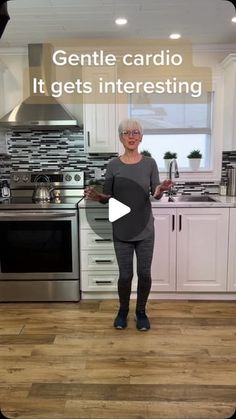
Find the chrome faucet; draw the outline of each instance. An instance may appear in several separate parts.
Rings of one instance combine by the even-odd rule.
[[[176,159],[172,159],[169,165],[169,180],[172,181],[172,168],[174,164],[174,176],[175,178],[179,178],[178,164],[177,163]],[[171,201],[173,200],[172,195],[173,197],[173,187],[171,186],[168,191],[169,201]]]

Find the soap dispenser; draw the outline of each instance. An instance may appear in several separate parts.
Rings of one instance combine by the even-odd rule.
[[[219,187],[219,194],[222,196],[226,196],[227,194],[227,184],[226,180],[221,180]]]
[[[3,198],[9,198],[10,196],[10,190],[7,180],[3,180],[1,190],[1,194]]]

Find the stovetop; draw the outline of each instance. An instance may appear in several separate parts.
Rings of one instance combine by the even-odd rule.
[[[9,210],[22,209],[60,209],[76,209],[78,201],[82,199],[83,195],[78,196],[62,196],[58,199],[55,199],[49,202],[33,202],[31,197],[18,197],[4,198],[0,198],[0,210],[6,210],[11,209]]]
[[[29,210],[48,209],[76,209],[78,202],[83,197],[84,185],[84,172],[80,170],[76,171],[58,172],[51,171],[37,172],[12,172],[10,179],[10,191],[9,189],[10,197],[8,198],[0,198],[0,210],[31,209]],[[35,188],[42,185],[51,190],[55,191],[55,197],[49,202],[34,202],[33,198],[34,194]]]

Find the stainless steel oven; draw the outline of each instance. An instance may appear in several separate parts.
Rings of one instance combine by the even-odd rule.
[[[68,196],[68,187],[54,202],[40,203],[33,203],[29,196],[18,196],[4,202],[0,207],[0,301],[78,301],[80,297],[79,276],[79,264],[78,213],[76,204],[79,199],[77,190],[76,194]]]

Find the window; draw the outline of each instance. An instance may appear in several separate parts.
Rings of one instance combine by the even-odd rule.
[[[187,95],[183,94],[175,99],[175,103],[169,103],[163,100],[163,103],[155,103],[155,98],[152,96],[152,104],[147,96],[133,95],[130,98],[130,117],[140,121],[144,130],[144,135],[140,150],[148,150],[156,160],[160,170],[164,170],[164,163],[163,156],[166,151],[176,152],[178,157],[178,166],[183,169],[188,169],[189,165],[187,156],[189,152],[195,149],[199,149],[202,154],[201,164],[200,169],[211,169],[211,155],[212,145],[211,136],[212,114],[212,107],[213,93],[206,93],[205,99],[188,101]]]

